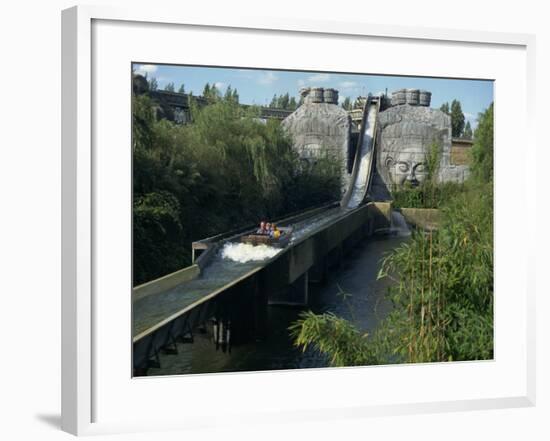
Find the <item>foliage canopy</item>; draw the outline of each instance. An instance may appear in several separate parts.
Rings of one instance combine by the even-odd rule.
[[[263,218],[272,218],[337,199],[339,192],[339,170],[329,158],[322,158],[314,164],[302,164],[293,149],[291,141],[283,131],[278,121],[270,120],[264,123],[259,120],[259,109],[254,107],[244,108],[238,105],[238,92],[228,87],[223,98],[215,86],[207,84],[204,91],[210,104],[200,108],[191,97],[191,124],[179,125],[166,120],[156,120],[153,101],[145,95],[133,96],[133,178],[134,284],[139,284],[177,270],[190,264],[190,242],[255,223]]]

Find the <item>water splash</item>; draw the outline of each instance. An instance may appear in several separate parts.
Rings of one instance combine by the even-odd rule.
[[[226,259],[241,263],[246,263],[250,261],[261,261],[269,259],[273,257],[283,250],[263,244],[254,246],[254,245],[246,243],[226,243],[220,252],[223,259]]]
[[[392,233],[398,236],[405,237],[411,235],[411,230],[404,217],[400,212],[394,210],[391,214],[391,229],[390,227]]]

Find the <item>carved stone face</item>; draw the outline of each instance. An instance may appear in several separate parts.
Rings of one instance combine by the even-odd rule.
[[[385,167],[390,180],[394,187],[401,188],[406,184],[414,187],[419,185],[426,179],[428,172],[426,164],[426,157],[423,149],[410,147],[388,155],[385,160]]]

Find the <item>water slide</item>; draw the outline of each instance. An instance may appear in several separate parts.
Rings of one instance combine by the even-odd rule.
[[[358,207],[366,198],[370,185],[374,170],[375,154],[376,126],[377,118],[380,107],[380,97],[376,96],[369,96],[365,104],[361,126],[361,130],[355,155],[351,177],[350,184],[341,201],[341,207],[348,209],[352,209]]]
[[[219,235],[214,238],[204,240],[211,245],[205,246],[208,251],[196,261],[201,270],[196,269],[194,276],[177,283],[169,283],[174,278],[170,275],[147,284],[159,288],[152,291],[145,285],[134,290],[133,301],[134,322],[134,335],[139,335],[165,318],[202,300],[226,285],[241,278],[250,272],[261,268],[281,250],[268,250],[274,254],[260,254],[267,251],[257,247],[252,250],[244,248],[239,239],[244,231]],[[348,211],[361,205],[366,198],[374,168],[376,123],[380,104],[379,96],[371,96],[366,101],[362,116],[361,130],[355,155],[350,184],[340,204],[332,204],[304,212],[276,222],[282,226],[290,224],[294,227],[293,241],[298,240],[340,217],[346,216]],[[154,295],[147,294],[150,290]]]
[[[134,288],[133,305],[134,367],[146,364],[152,353],[167,343],[173,330],[184,324],[190,329],[210,314],[213,303],[208,301],[226,288],[235,284],[266,266],[282,250],[275,250],[275,254],[267,254],[258,260],[251,258],[249,250],[240,250],[241,243],[238,239],[243,232],[217,240],[209,258],[194,276],[178,282],[174,276],[178,272]],[[352,214],[349,210],[356,208],[365,201],[374,171],[376,123],[380,105],[380,97],[369,97],[364,107],[360,134],[349,186],[339,205],[337,203],[304,212],[278,222],[282,226],[290,223],[294,228],[293,240],[300,240],[340,218],[344,218]],[[149,294],[137,295],[139,291],[148,288],[148,284],[152,287]],[[239,253],[228,260],[226,254]]]

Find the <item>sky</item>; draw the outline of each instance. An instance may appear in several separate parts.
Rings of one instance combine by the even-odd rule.
[[[183,82],[186,93],[191,92],[195,95],[200,95],[206,83],[214,84],[224,93],[228,85],[238,90],[241,104],[268,105],[273,96],[288,93],[298,100],[300,87],[331,87],[339,90],[340,102],[349,96],[353,101],[357,96],[386,91],[391,95],[392,91],[403,88],[413,88],[424,89],[432,92],[431,108],[438,108],[444,103],[457,99],[461,102],[462,110],[470,124],[475,128],[478,114],[486,109],[493,100],[493,82],[488,80],[472,80],[355,74],[249,69],[151,64],[137,64],[132,65],[136,73],[147,75],[148,79],[156,78],[160,90],[164,89],[165,85],[173,82],[177,91]]]

